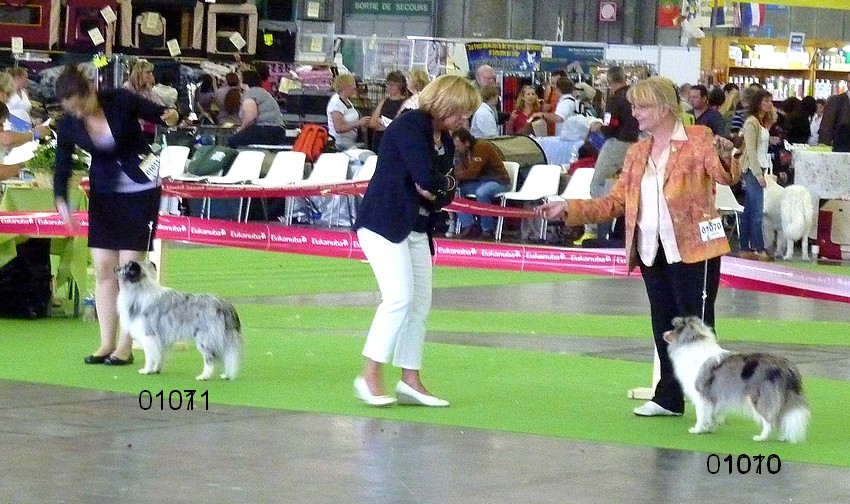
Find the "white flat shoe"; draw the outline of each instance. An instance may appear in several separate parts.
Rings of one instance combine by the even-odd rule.
[[[392,397],[384,395],[373,395],[370,391],[365,379],[361,375],[354,379],[354,393],[355,397],[370,406],[381,407],[390,405],[396,402],[396,399]]]
[[[450,405],[448,401],[432,396],[421,393],[417,391],[402,381],[399,381],[396,386],[396,395],[399,404],[408,405],[416,405],[432,407],[446,407]]]
[[[666,409],[652,401],[648,401],[641,406],[634,409],[633,413],[638,416],[650,417],[655,416],[682,416],[682,413],[677,413]]]

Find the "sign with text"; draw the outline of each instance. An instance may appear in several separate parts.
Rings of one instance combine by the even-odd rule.
[[[404,1],[400,0],[388,1],[366,0],[349,0],[347,6],[347,13],[352,14],[381,15],[404,16],[431,16],[433,8],[431,0],[410,0]]]
[[[516,42],[471,42],[466,44],[467,57],[470,69],[475,69],[482,65],[489,65],[496,69],[506,71],[525,71],[530,72],[539,71],[542,45]]]
[[[547,47],[540,62],[540,71],[551,72],[557,70],[565,70],[569,72],[588,73],[591,65],[604,60],[604,48],[600,46],[578,46],[556,45],[551,47],[551,53]]]

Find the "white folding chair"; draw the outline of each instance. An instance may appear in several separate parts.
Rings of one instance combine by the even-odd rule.
[[[562,168],[558,165],[534,165],[530,170],[521,188],[517,191],[511,191],[501,194],[501,204],[504,208],[508,200],[529,202],[540,200],[557,193]],[[503,229],[504,217],[500,216],[497,221],[496,240],[500,242]]]
[[[269,169],[264,177],[253,180],[253,184],[268,187],[280,187],[300,181],[304,179],[304,168],[306,160],[305,154],[301,152],[291,151],[280,151],[275,156]],[[268,221],[268,215],[264,197],[261,200],[263,207],[264,214]],[[251,204],[251,198],[248,198],[246,206],[246,222]],[[286,209],[292,204],[292,198],[284,198],[284,203]]]
[[[374,174],[376,169],[378,157],[377,155],[372,155],[366,158],[366,159],[351,179],[353,181],[370,181]],[[355,208],[355,204],[357,196],[353,195],[347,195],[346,198],[347,207],[349,214],[349,221],[352,226],[354,225],[354,215],[351,209]],[[336,208],[339,211],[340,204]],[[338,214],[336,217],[338,223]]]
[[[320,155],[314,164],[308,178],[296,183],[296,185],[306,185],[329,184],[343,182],[347,180],[350,157],[343,153],[325,153]],[[290,207],[289,212],[286,217],[287,224],[291,223],[294,208]]]
[[[190,147],[173,145],[165,147],[160,154],[159,177],[162,179],[170,178],[184,173],[190,151]],[[175,215],[179,214],[179,204],[180,198],[173,196],[165,196],[161,198],[160,213]]]
[[[590,187],[593,177],[595,168],[579,168],[575,170],[567,183],[565,189],[560,195],[545,197],[546,202],[554,201],[577,200],[583,200],[592,199],[590,192]],[[548,221],[543,219],[542,237],[545,238],[548,227]]]
[[[744,211],[744,207],[738,203],[731,188],[729,186],[716,183],[715,202],[715,207],[721,215],[733,215],[738,236],[740,238],[740,214]]]
[[[249,151],[240,151],[225,175],[207,177],[206,182],[214,184],[241,184],[250,182],[259,177],[265,156],[265,152],[257,151]],[[238,210],[237,221],[241,221],[242,211],[244,199],[240,197]],[[207,218],[209,218],[210,207],[209,198],[207,198]]]

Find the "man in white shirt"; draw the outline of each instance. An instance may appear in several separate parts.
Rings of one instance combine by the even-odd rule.
[[[531,115],[531,120],[542,117],[549,123],[555,124],[555,136],[561,136],[565,122],[571,117],[577,114],[578,104],[576,99],[573,95],[575,88],[574,83],[567,77],[559,77],[556,87],[560,96],[554,112],[538,112]]]
[[[498,102],[500,93],[497,87],[488,85],[481,88],[481,104],[472,117],[470,125],[470,132],[476,138],[494,137],[500,134],[495,115],[492,108]]]

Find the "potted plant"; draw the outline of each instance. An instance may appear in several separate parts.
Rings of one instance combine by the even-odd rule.
[[[44,188],[52,188],[56,161],[56,141],[53,140],[40,144],[34,152],[34,157],[25,163],[25,169],[33,175],[38,186]],[[88,153],[77,147],[72,155],[72,174],[70,182],[70,187],[76,187],[82,178],[87,175],[90,161],[90,157]]]

